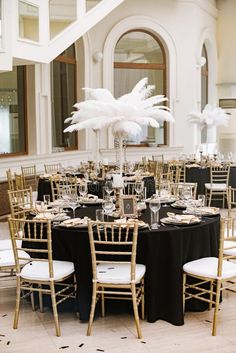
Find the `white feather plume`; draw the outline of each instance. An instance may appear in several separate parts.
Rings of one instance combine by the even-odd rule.
[[[167,121],[173,122],[174,119],[168,107],[157,105],[167,100],[167,98],[162,95],[150,96],[156,86],[148,85],[148,78],[142,78],[134,87],[130,93],[124,95],[117,99],[116,100],[108,90],[99,88],[99,89],[84,88],[85,91],[89,99],[74,105],[77,111],[72,112],[72,116],[66,119],[65,122],[71,122],[71,125],[66,128],[63,132],[70,132],[90,128],[96,130],[100,130],[108,127],[112,127],[112,130],[115,135],[123,136],[136,135],[140,133],[142,125],[156,128],[160,127],[158,122]]]
[[[207,125],[208,126],[226,126],[228,125],[229,117],[222,108],[217,108],[213,107],[209,104],[207,104],[204,108],[202,112],[203,113],[197,112],[190,112],[188,115],[188,121],[191,123],[199,125],[201,129],[202,128]]]

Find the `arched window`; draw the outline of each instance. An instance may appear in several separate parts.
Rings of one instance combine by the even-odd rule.
[[[134,30],[126,33],[119,39],[115,47],[114,60],[114,94],[116,98],[130,91],[139,80],[145,77],[148,77],[148,82],[156,87],[153,94],[162,94],[166,95],[166,61],[164,48],[159,39],[147,32],[142,30]],[[144,145],[150,143],[167,144],[167,140],[166,123],[163,123],[159,129],[148,127],[144,127],[142,133],[136,140],[128,141],[130,143]]]
[[[73,109],[72,107],[76,101],[76,67],[75,50],[74,45],[72,45],[57,57],[51,64],[51,91],[52,113],[52,146],[54,153],[61,149],[68,150],[77,149],[77,133],[63,133],[63,131],[67,125],[63,122],[70,114]]]
[[[27,135],[26,112],[26,104],[25,100],[26,92],[26,83],[25,66],[16,66],[12,71],[3,73],[0,74],[0,157],[5,157],[27,154],[27,144],[26,139]]]
[[[205,63],[201,68],[201,110],[203,110],[205,106],[208,102],[208,59],[207,52],[205,44],[204,43],[202,50],[201,57],[205,58]],[[207,130],[205,126],[202,130],[201,135],[201,143],[206,143],[207,141]]]

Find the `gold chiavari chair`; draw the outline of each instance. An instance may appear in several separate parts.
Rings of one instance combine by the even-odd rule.
[[[15,174],[15,190],[22,190],[24,189],[24,185],[23,176],[20,174]]]
[[[23,179],[23,184],[24,188],[26,188],[31,187],[33,191],[37,191],[38,183],[38,178],[35,165],[30,165],[32,166],[21,166],[21,171]]]
[[[225,220],[224,239],[224,255],[232,256],[231,257],[232,259],[236,259],[236,247],[235,249],[236,243],[236,218],[231,217],[226,219]]]
[[[206,257],[186,263],[183,267],[183,303],[192,298],[206,302],[209,304],[209,309],[210,311],[214,305],[214,312],[212,328],[212,335],[215,336],[216,334],[217,321],[220,299],[220,295],[223,290],[228,289],[236,285],[235,278],[236,280],[236,264],[228,260],[233,256],[225,254],[224,246],[225,220],[221,220],[221,227],[220,236],[218,257]],[[232,245],[230,251],[236,250],[236,241],[233,247]],[[194,283],[189,281],[190,278],[195,279]]]
[[[138,232],[138,224],[131,225],[128,222],[124,225],[118,225],[117,223],[95,222],[90,221],[88,225],[92,262],[93,284],[92,301],[89,322],[87,331],[87,335],[90,335],[97,301],[101,299],[102,316],[105,316],[105,299],[127,299],[132,300],[136,327],[137,328],[138,338],[142,337],[139,319],[138,308],[139,303],[141,303],[141,309],[142,318],[144,318],[144,285],[145,265],[136,264],[136,252]]]
[[[45,171],[45,173],[57,173],[62,167],[61,163],[56,163],[52,164],[46,164],[44,165]]]
[[[28,214],[29,212],[33,210],[33,196],[31,187],[27,189],[8,191],[8,196],[10,208],[11,216],[15,218],[25,218]]]
[[[160,163],[164,164],[164,155],[162,154],[158,154],[156,155],[152,155],[152,160],[155,161],[159,162]]]
[[[8,183],[8,190],[13,190],[15,189],[14,180],[14,179],[11,169],[7,169],[9,170],[6,170],[7,179]]]
[[[46,294],[51,296],[52,306],[57,337],[61,335],[57,308],[58,304],[70,298],[75,297],[76,285],[75,287],[74,263],[67,261],[63,261],[53,260],[52,254],[51,221],[17,219],[9,218],[9,224],[16,266],[17,283],[16,298],[16,305],[14,319],[13,328],[17,330],[18,325],[20,306],[20,302],[27,294],[37,292],[40,294],[40,302],[42,302],[42,294]],[[24,250],[28,253],[33,253],[34,257],[29,260],[20,251]],[[17,244],[17,240],[22,240],[23,244],[20,250]],[[27,263],[21,269],[21,261],[27,261]],[[66,282],[71,277],[71,283]],[[31,247],[32,242],[34,246]]]
[[[228,195],[227,199],[228,207],[228,218],[233,217],[233,215],[236,211],[236,188],[234,188],[230,186],[228,188]]]
[[[197,188],[198,184],[196,183],[183,183],[179,182],[181,183],[170,183],[171,194],[172,194],[176,196],[181,198],[184,197],[185,188],[190,189],[191,193],[193,199],[196,199],[197,195]]]
[[[63,196],[63,194],[68,194],[68,195],[72,193],[77,193],[77,189],[78,185],[77,181],[77,177],[66,177],[62,176],[55,181],[55,182],[57,190],[57,196],[58,198],[62,198]]]
[[[211,204],[212,199],[216,200],[220,200],[223,201],[223,207],[224,209],[225,200],[228,196],[228,188],[229,178],[230,166],[228,165],[221,165],[219,166],[211,166],[210,169],[210,183],[205,183],[205,188],[206,204],[208,201],[208,206],[212,205]]]

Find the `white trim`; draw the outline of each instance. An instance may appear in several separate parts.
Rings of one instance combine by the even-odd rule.
[[[146,30],[158,37],[161,40],[166,52],[167,66],[168,67],[167,74],[167,85],[169,104],[174,116],[175,114],[175,102],[178,102],[178,95],[177,84],[178,80],[177,61],[177,51],[174,38],[164,25],[154,18],[145,16],[129,16],[122,20],[112,28],[107,37],[104,45],[103,54],[104,59],[103,62],[103,86],[113,92],[114,85],[113,76],[114,78],[113,67],[115,46],[120,37],[126,32],[131,30],[140,29]],[[169,124],[169,145],[174,146],[174,132],[173,125]],[[111,134],[108,135],[108,148],[113,148],[113,139],[111,139]]]

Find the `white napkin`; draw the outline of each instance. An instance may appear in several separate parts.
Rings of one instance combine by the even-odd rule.
[[[72,227],[76,226],[81,225],[87,226],[87,223],[89,219],[88,217],[83,217],[85,218],[76,218],[70,219],[63,221],[60,225],[68,227]]]
[[[198,222],[199,220],[199,218],[194,215],[184,215],[176,214],[169,212],[167,213],[168,217],[168,220],[171,221],[179,223],[189,224],[194,222]]]

